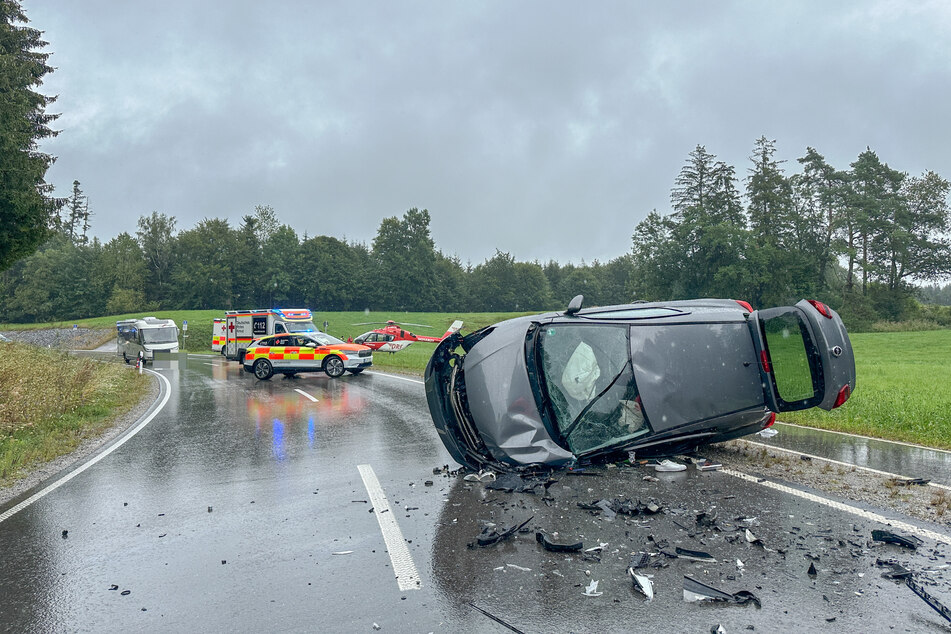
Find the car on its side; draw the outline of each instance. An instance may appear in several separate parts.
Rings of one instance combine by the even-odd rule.
[[[721,299],[700,299],[582,309],[583,297],[578,295],[564,312],[521,317],[489,326],[464,336],[456,332],[437,347],[425,370],[425,385],[430,411],[440,437],[455,461],[472,468],[518,469],[536,465],[559,466],[614,459],[632,451],[645,457],[688,452],[700,445],[731,439],[760,431],[775,422],[776,413],[818,407],[828,410],[844,404],[856,386],[854,358],[848,334],[838,314],[820,301],[804,300],[795,305],[756,311],[746,302]]]
[[[260,380],[269,380],[274,373],[282,373],[290,376],[302,372],[315,372],[322,371],[332,378],[340,377],[346,370],[355,375],[372,366],[372,350],[365,346],[346,343],[326,333],[314,332],[301,332],[272,335],[260,338],[251,343],[244,355],[243,366],[246,371],[251,372]]]

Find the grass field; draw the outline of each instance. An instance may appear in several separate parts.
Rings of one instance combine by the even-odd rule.
[[[857,389],[846,405],[831,413],[815,409],[797,413],[781,414],[780,420],[799,424],[951,449],[951,329],[913,332],[861,333],[850,336],[856,353]],[[362,322],[381,322],[391,318],[406,323],[429,324],[431,329],[409,327],[419,334],[441,335],[454,319],[464,319],[463,332],[469,332],[517,314],[473,313],[450,314],[442,313],[343,312],[339,313],[315,313],[314,321],[322,330],[326,320],[328,332],[343,339],[361,334],[373,327],[353,325]],[[212,318],[223,316],[223,311],[158,311],[156,317],[173,318],[180,326],[185,319],[189,322],[185,348],[190,352],[210,352]],[[395,354],[380,353],[374,354],[374,365],[381,369],[421,374],[435,344],[417,343]],[[142,315],[123,315],[76,321],[81,327],[112,328],[117,319]],[[28,327],[72,326],[68,324],[36,324]],[[0,329],[12,330],[28,326],[0,325]]]
[[[4,486],[35,464],[50,460],[73,450],[85,439],[99,435],[110,423],[114,415],[122,413],[138,403],[148,386],[148,377],[129,370],[122,364],[100,363],[87,358],[74,357],[64,352],[15,343],[4,343],[0,348],[0,486]]]
[[[780,415],[780,420],[799,424],[921,444],[951,450],[951,330],[934,331],[854,334],[850,337],[855,351],[857,383],[855,392],[844,406],[831,412],[814,409],[803,412]]]

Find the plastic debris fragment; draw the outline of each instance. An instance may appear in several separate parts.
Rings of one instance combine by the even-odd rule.
[[[484,528],[482,532],[477,539],[478,546],[482,547],[489,546],[507,539],[516,533],[528,524],[533,519],[533,515],[520,524],[500,530],[494,527],[488,528]]]
[[[778,434],[777,430],[771,428],[767,428],[757,432],[757,435],[763,438],[772,438]]]
[[[914,550],[923,544],[923,541],[916,537],[912,536],[904,536],[884,530],[872,530],[872,540],[887,543],[891,543]]]
[[[536,531],[536,541],[542,545],[547,550],[553,552],[577,552],[583,548],[583,542],[580,541],[571,543],[557,542],[549,535],[543,531]]]
[[[585,589],[584,596],[597,597],[603,595],[603,592],[598,591],[599,580],[592,580]]]
[[[810,562],[810,565],[807,571],[807,575],[813,578],[817,577],[817,570],[815,567],[814,562]]]
[[[757,608],[761,608],[761,602],[753,593],[744,590],[732,594],[707,585],[685,574],[684,579],[683,597],[685,601],[692,602],[699,601],[730,602],[739,605],[744,605],[752,602]]]
[[[676,547],[675,550],[677,557],[690,560],[714,563],[716,560],[713,556],[708,553],[701,551],[695,551]]]
[[[633,568],[628,568],[628,573],[632,578],[635,589],[636,589],[646,596],[648,601],[652,601],[654,594],[652,581],[647,576],[638,574]]]
[[[942,604],[933,596],[927,592],[909,575],[905,580],[905,584],[940,615],[951,623],[951,610]]]

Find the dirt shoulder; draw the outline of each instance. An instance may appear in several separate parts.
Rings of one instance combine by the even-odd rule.
[[[82,442],[77,449],[70,453],[36,467],[20,480],[5,488],[0,488],[0,506],[20,496],[26,492],[63,471],[80,464],[85,460],[98,452],[141,419],[159,396],[160,391],[158,378],[152,376],[148,389],[140,402],[123,414],[116,416],[104,433],[94,438],[90,438]]]
[[[724,467],[771,480],[804,486],[840,498],[899,513],[951,528],[951,492],[934,486],[903,484],[906,480],[892,478],[857,468],[844,467],[819,458],[805,459],[799,454],[773,450],[752,445],[740,439],[701,449],[703,455],[721,463]]]

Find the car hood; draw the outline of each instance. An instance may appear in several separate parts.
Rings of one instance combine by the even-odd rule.
[[[477,427],[488,450],[501,462],[523,464],[544,463],[550,465],[565,464],[575,459],[574,455],[554,442],[541,419],[528,376],[525,355],[525,338],[532,318],[520,318],[499,323],[492,332],[477,343],[463,358],[465,384],[470,414]]]

